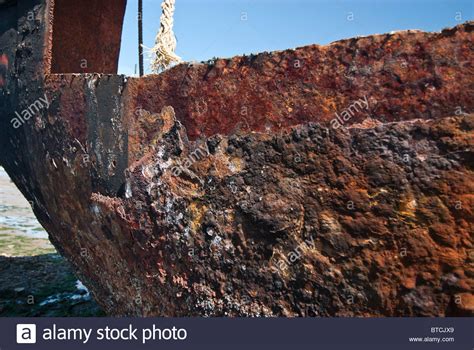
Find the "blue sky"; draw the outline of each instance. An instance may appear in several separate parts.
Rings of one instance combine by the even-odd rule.
[[[202,61],[217,57],[231,57],[236,55],[286,49],[312,44],[326,44],[336,40],[355,36],[389,32],[394,30],[417,29],[436,31],[473,19],[474,9],[474,1],[470,0],[234,0],[176,0],[175,25],[174,29],[178,42],[177,53],[186,61]],[[137,62],[137,0],[128,0],[118,73],[134,75]],[[144,0],[144,45],[152,48],[159,26],[161,0]],[[146,73],[150,72],[146,58]]]

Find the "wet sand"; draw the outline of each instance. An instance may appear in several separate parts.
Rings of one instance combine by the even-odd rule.
[[[20,235],[35,238],[40,238],[47,239],[48,237],[47,233],[38,222],[32,211],[31,207],[28,201],[23,197],[21,193],[11,181],[8,175],[2,167],[0,167],[0,234],[5,234]]]
[[[67,262],[57,252],[48,239],[47,233],[36,220],[29,203],[10,180],[7,173],[0,166],[0,317],[25,317],[48,316],[54,317],[79,316],[102,316],[103,312],[92,298],[88,291],[77,278]]]

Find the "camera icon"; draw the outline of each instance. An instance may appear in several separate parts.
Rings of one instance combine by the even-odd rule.
[[[17,324],[16,328],[17,344],[35,344],[36,342],[36,325],[34,324]]]

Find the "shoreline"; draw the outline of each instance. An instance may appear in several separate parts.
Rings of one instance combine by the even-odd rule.
[[[96,317],[105,315],[99,306],[92,298],[88,290],[77,278],[67,261],[58,253],[47,239],[33,238],[12,234],[0,233],[0,317]]]
[[[88,290],[78,279],[68,263],[56,250],[49,240],[47,233],[37,221],[29,203],[11,181],[4,169],[0,167],[0,317],[75,317],[104,316],[103,311],[92,298]]]
[[[11,234],[34,238],[48,239],[48,234],[38,222],[31,208],[30,204],[23,196],[10,179],[8,175],[2,167],[0,167],[0,234],[6,233]]]

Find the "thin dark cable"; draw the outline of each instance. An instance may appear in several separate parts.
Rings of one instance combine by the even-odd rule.
[[[144,75],[144,68],[143,47],[143,0],[138,0],[138,41],[139,47],[138,45],[139,63],[139,75],[140,77]]]

